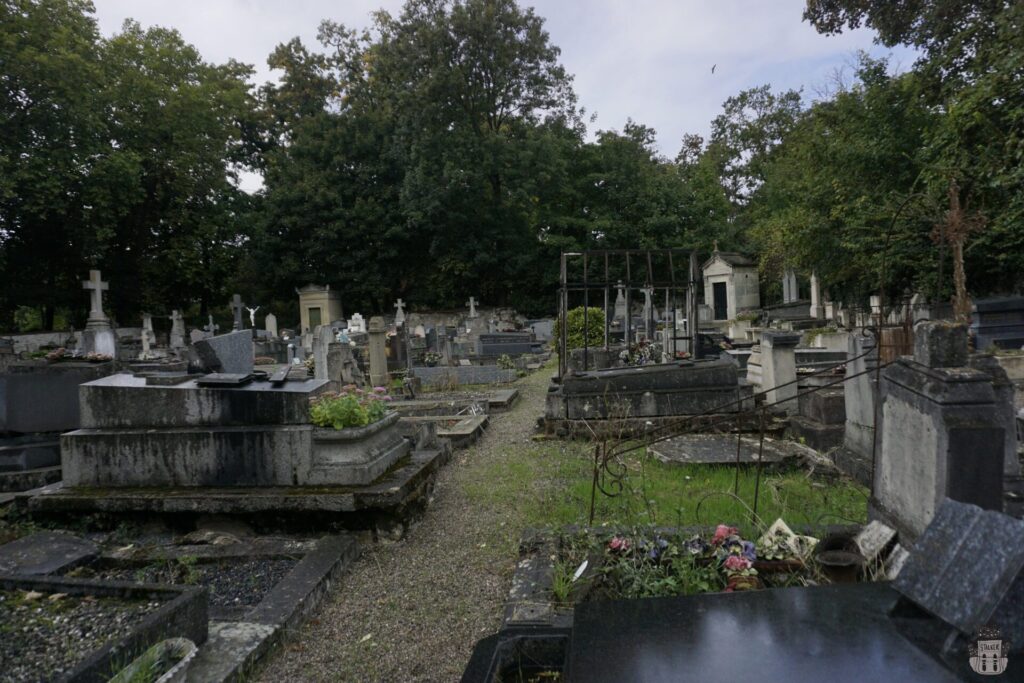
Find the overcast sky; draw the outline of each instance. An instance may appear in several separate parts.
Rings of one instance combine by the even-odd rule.
[[[768,83],[775,89],[803,88],[805,97],[813,100],[835,71],[851,64],[858,49],[885,56],[890,51],[872,44],[873,33],[864,29],[832,37],[820,36],[802,18],[803,0],[520,0],[543,17],[552,42],[562,49],[561,61],[574,77],[579,103],[598,118],[590,129],[621,129],[628,117],[657,129],[660,151],[673,158],[685,132],[705,134],[725,99],[747,88]],[[356,29],[368,26],[371,12],[380,8],[397,13],[403,0],[94,0],[100,29],[105,36],[117,32],[127,17],[146,25],[174,27],[210,61],[220,63],[232,58],[255,66],[257,83],[275,79],[265,60],[275,46],[298,35],[308,46],[316,46],[315,33],[321,19],[329,18]],[[895,65],[903,71],[911,65],[913,54],[902,49],[892,54]]]

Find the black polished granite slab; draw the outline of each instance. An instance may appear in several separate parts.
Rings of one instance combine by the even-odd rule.
[[[761,683],[861,683],[873,681],[894,681],[900,683],[940,683],[975,679],[961,678],[907,640],[888,613],[900,596],[886,584],[854,584],[620,601],[584,603],[576,607],[568,658],[567,680],[571,683],[735,683],[746,680]]]

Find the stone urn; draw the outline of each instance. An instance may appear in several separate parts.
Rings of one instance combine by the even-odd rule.
[[[398,426],[400,415],[396,412],[390,412],[382,419],[365,426],[337,430],[321,428],[314,428],[312,436],[312,459],[308,477],[302,483],[306,485],[367,485],[374,481],[411,450],[411,443],[401,435]]]

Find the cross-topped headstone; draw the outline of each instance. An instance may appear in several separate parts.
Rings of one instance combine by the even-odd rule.
[[[242,329],[242,313],[243,305],[239,294],[234,294],[230,303],[229,304],[234,317],[233,326],[233,330],[237,331]]]
[[[89,320],[107,320],[107,317],[103,311],[102,304],[102,292],[109,289],[109,283],[101,280],[101,271],[97,270],[90,270],[90,279],[82,282],[83,289],[91,290],[91,308],[89,316]]]
[[[219,329],[219,325],[215,325],[212,315],[208,315],[208,325],[204,328],[209,336],[214,336]]]
[[[405,319],[405,314],[403,306],[405,305],[405,302],[400,298],[395,302],[394,307],[396,308],[395,321],[396,324],[400,324],[404,323]]]
[[[469,301],[465,303],[469,308],[469,317],[473,318],[477,317],[476,306],[478,302],[476,301],[474,297],[470,297]]]

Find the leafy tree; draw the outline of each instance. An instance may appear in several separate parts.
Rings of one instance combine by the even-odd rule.
[[[83,304],[79,283],[83,275],[83,245],[89,234],[89,208],[83,200],[94,164],[104,150],[104,111],[97,94],[101,80],[100,47],[95,21],[86,14],[92,6],[84,0],[3,0],[0,4],[0,170],[0,264],[6,283],[0,290],[0,326],[10,326],[18,304],[40,308],[45,328],[52,328],[57,307]]]

